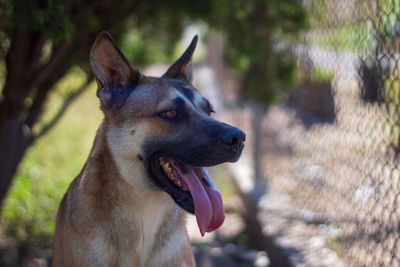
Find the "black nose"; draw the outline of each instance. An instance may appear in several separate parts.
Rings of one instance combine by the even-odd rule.
[[[239,151],[242,147],[243,149],[245,138],[245,133],[240,130],[236,128],[228,130],[227,130],[222,137],[222,142],[227,146],[233,150],[235,152]]]

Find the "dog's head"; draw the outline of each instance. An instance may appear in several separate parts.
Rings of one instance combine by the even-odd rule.
[[[225,218],[220,194],[213,185],[205,167],[238,160],[244,147],[245,135],[241,130],[213,119],[211,115],[213,109],[209,101],[204,98],[192,84],[192,57],[197,41],[197,35],[181,57],[159,78],[147,77],[131,66],[108,33],[103,32],[97,38],[91,50],[90,62],[98,84],[97,96],[99,97],[105,116],[108,143],[124,177],[131,184],[143,190],[162,190],[168,193],[179,206],[188,212],[195,213],[201,233],[214,230],[220,226]]]

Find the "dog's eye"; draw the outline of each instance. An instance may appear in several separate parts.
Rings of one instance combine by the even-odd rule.
[[[162,117],[166,119],[172,119],[176,117],[177,116],[177,112],[174,110],[170,111],[168,111],[161,114]]]

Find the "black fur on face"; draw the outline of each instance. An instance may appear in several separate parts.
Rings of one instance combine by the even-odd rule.
[[[170,136],[155,137],[147,139],[143,142],[142,149],[145,160],[156,154],[172,158],[193,166],[202,167],[212,166],[226,162],[232,162],[237,161],[241,154],[244,145],[242,142],[236,147],[227,146],[223,141],[224,136],[232,132],[237,132],[238,135],[245,135],[239,129],[221,122],[215,120],[209,117],[199,120],[190,120],[176,123],[175,127],[179,127],[179,134],[174,134]]]
[[[164,119],[166,124],[169,124],[173,129],[171,132],[159,137],[152,137],[143,141],[142,145],[142,149],[145,160],[157,154],[172,158],[193,166],[200,167],[204,167],[216,165],[225,162],[233,162],[239,159],[244,146],[245,134],[239,129],[211,118],[209,114],[213,112],[209,102],[205,98],[201,97],[199,93],[189,82],[182,80],[161,78],[161,80],[169,85],[171,89],[179,92],[178,96],[171,99],[169,108],[175,111],[177,115],[172,119]],[[162,110],[155,114],[157,116],[168,110]],[[198,100],[201,103],[195,103],[196,95]],[[200,108],[201,105],[206,108]],[[228,138],[236,138],[231,140]]]

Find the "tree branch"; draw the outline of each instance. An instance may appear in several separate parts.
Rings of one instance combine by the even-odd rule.
[[[79,88],[73,92],[65,99],[60,108],[54,116],[47,124],[42,127],[38,133],[34,136],[34,140],[36,140],[46,134],[61,118],[65,113],[70,105],[88,88],[92,80],[91,79],[87,79],[85,83]]]
[[[54,68],[56,68],[68,53],[70,51],[69,49],[71,44],[67,41],[63,41],[62,43],[56,46],[52,52],[51,58],[49,60],[44,66],[39,69],[32,75],[31,80],[31,87],[33,88],[37,87],[50,76],[52,75]]]

